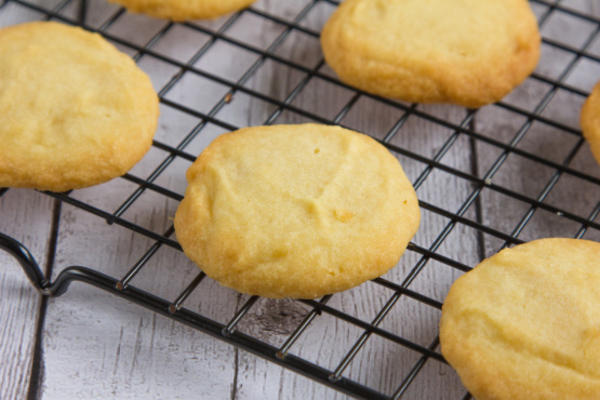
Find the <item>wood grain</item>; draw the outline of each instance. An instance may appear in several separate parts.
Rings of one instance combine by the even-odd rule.
[[[41,297],[28,282],[21,268],[14,259],[0,250],[0,294],[2,298],[0,304],[0,399],[10,399],[23,398],[28,391],[35,344],[36,328]],[[20,241],[27,246],[42,267],[46,266],[54,200],[31,190],[13,189],[0,198],[0,231]]]
[[[531,205],[489,189],[484,189],[481,196],[483,222],[507,234],[513,233],[523,219],[533,212],[529,221],[518,237],[523,240],[530,240],[546,237],[572,237],[581,229],[581,224],[559,215],[540,209],[530,210]],[[592,176],[600,176],[600,171],[586,143],[576,148],[581,137],[540,122],[534,122],[516,147],[551,161],[568,166]],[[548,93],[553,93],[552,99],[542,113],[547,118],[579,130],[579,111],[586,98],[560,89],[552,91],[552,86],[530,77],[525,83],[504,99],[506,103],[528,110],[534,110]],[[505,162],[491,180],[495,184],[526,195],[533,199],[540,199],[550,180],[557,173],[555,169],[515,154],[510,154]],[[600,187],[566,173],[561,175],[544,201],[548,204],[586,219],[600,200]],[[527,118],[493,105],[480,109],[477,116],[477,131],[506,143],[512,139],[518,130],[526,126]],[[581,46],[593,31],[593,26],[559,13],[554,13],[546,21],[540,30],[544,35],[565,44]],[[584,59],[579,59],[568,72],[565,82],[589,92],[600,77],[600,71],[592,69],[592,65]],[[568,65],[554,46],[542,44],[542,62],[535,71],[541,75],[556,79]],[[501,153],[500,149],[478,141],[476,147],[478,158],[478,175],[482,177]],[[591,15],[599,16],[599,3],[580,1],[565,3],[565,7],[573,8]],[[488,256],[499,250],[504,244],[503,240],[485,234],[485,252]],[[598,230],[590,228],[583,238],[596,239],[600,237]],[[537,7],[536,11],[540,16],[547,10],[543,7]],[[573,151],[572,159],[567,161]]]
[[[36,341],[36,332],[41,302],[41,298],[26,279],[22,269],[13,258],[0,250],[0,294],[2,298],[0,305],[0,399],[9,399],[24,398],[29,389]],[[12,189],[0,198],[0,231],[22,242],[31,252],[42,268],[47,268],[47,260],[54,201],[48,197],[30,190]],[[0,27],[41,18],[42,14],[8,3],[0,12]]]
[[[332,389],[83,284],[74,284],[64,297],[49,300],[42,337],[40,399],[94,398],[173,398],[234,399],[347,398]],[[341,124],[383,140],[405,112],[367,96],[354,97],[354,92],[270,59],[263,60],[255,53],[218,39],[193,66],[220,78],[236,83],[254,62],[259,68],[241,85],[323,118],[338,118]],[[85,265],[122,278],[155,242],[69,205],[63,205],[59,227],[55,274],[68,265]],[[17,299],[0,303],[0,398],[23,398],[28,390],[39,298],[13,262],[0,253],[0,290],[3,298]],[[312,121],[304,117],[238,90],[223,107],[213,108],[230,88],[187,71],[165,98],[236,126]],[[502,150],[414,115],[409,116],[390,143],[430,159],[449,143],[453,143],[439,160],[443,165],[482,177]],[[413,243],[471,266],[498,250],[505,242],[422,208],[421,228]],[[392,394],[419,360],[420,354],[373,334],[342,374],[381,392]],[[31,191],[10,190],[0,201],[0,230],[23,240],[41,262],[45,262],[50,227],[52,199]],[[360,328],[324,313],[318,316],[289,351],[331,370],[335,369],[363,332]],[[298,301],[259,299],[236,328],[280,347],[311,309]],[[174,299],[199,272],[180,252],[163,245],[130,283],[168,299]],[[422,202],[455,214],[475,187],[470,181],[427,166],[410,156],[396,154],[411,180],[429,174],[417,191]],[[435,342],[440,311],[402,295],[379,327],[426,347]],[[529,205],[486,188],[463,216],[510,234],[529,211]],[[203,128],[184,150],[196,155],[226,129],[213,124],[200,125],[197,118],[163,105],[156,139],[174,147],[194,128]],[[466,393],[450,366],[428,359],[404,395],[406,399],[459,399]],[[555,170],[512,153],[491,181],[536,199]],[[225,324],[248,298],[224,288],[206,277],[183,305]],[[371,321],[394,293],[372,281],[332,297],[327,305],[365,321]],[[544,201],[585,218],[600,201],[600,187],[564,174]],[[580,138],[535,121],[517,147],[556,162],[562,162]],[[177,201],[147,190],[121,217],[160,234],[170,228]],[[328,76],[336,76],[323,62],[317,37],[294,31],[270,51],[281,57]],[[287,27],[246,11],[224,34],[229,38],[259,49],[267,49]],[[211,37],[185,25],[175,25],[153,46],[154,51],[186,63]],[[507,143],[527,119],[494,104],[476,112],[475,131]],[[441,302],[460,271],[429,259],[407,287]],[[138,187],[126,179],[117,179],[103,185],[73,192],[73,196],[112,214]],[[108,32],[141,45],[166,26],[167,22],[124,13]],[[523,240],[552,235],[573,236],[580,224],[538,209],[519,237]],[[578,47],[591,27],[556,13],[542,30],[546,36]],[[559,90],[542,115],[576,128],[581,98]],[[551,87],[531,78],[503,101],[532,111]],[[253,8],[291,22],[310,1],[259,0]],[[183,195],[186,184],[184,174],[190,162],[177,157],[154,183]],[[139,62],[158,90],[175,76],[179,69],[146,54]],[[596,63],[579,60],[564,82],[587,91],[600,76]],[[565,54],[545,44],[538,73],[554,80],[569,61]],[[385,278],[399,285],[411,276],[422,257],[410,250]],[[330,2],[318,2],[299,24],[318,32],[335,7]],[[444,106],[419,106],[417,110],[460,125],[467,113],[460,107]],[[145,179],[169,154],[154,147],[130,174]],[[597,177],[600,172],[587,146],[581,146],[569,166]],[[92,0],[88,22],[99,27],[119,8],[102,0]],[[0,14],[0,25],[41,17],[11,3]],[[599,15],[598,4],[584,0],[570,1],[568,7]],[[205,29],[217,31],[230,17],[193,23]],[[435,244],[441,231],[453,227],[441,245]],[[78,2],[72,2],[63,12],[74,17]],[[600,231],[590,228],[584,237],[600,239]],[[292,97],[289,93],[306,82],[305,87]],[[600,53],[600,39],[589,50]],[[127,54],[136,55],[134,50],[120,46]],[[538,5],[535,12],[542,14],[545,8]]]
[[[313,383],[298,375],[282,371],[279,367],[243,353],[240,357],[237,395],[241,398],[296,398],[306,395],[312,398],[344,398],[342,394],[334,394],[327,388]],[[355,358],[344,375],[384,393],[392,393],[419,358],[418,354],[381,338],[372,337]],[[290,352],[332,369],[335,368],[362,333],[360,329],[323,314],[315,320]],[[279,346],[298,324],[306,312],[294,302],[263,300],[256,305],[241,324],[240,329],[251,334],[266,334],[269,342]],[[435,339],[439,312],[407,299],[401,299],[382,325],[385,329],[427,346]],[[382,139],[403,114],[401,110],[383,104],[367,97],[361,97],[340,122],[344,125]],[[352,97],[352,92],[314,77],[291,103],[296,106],[326,118],[335,118]],[[391,142],[431,158],[453,133],[416,117],[410,117]],[[334,296],[330,303],[334,307],[366,321],[371,321],[393,293],[371,282]],[[434,172],[418,191],[419,197],[455,213],[463,200],[461,196],[470,186],[468,182]],[[444,364],[424,370],[424,382],[414,390],[414,398],[457,398],[461,390],[455,374]],[[251,81],[253,89],[277,97],[293,89],[298,78],[286,67],[272,63],[265,66],[270,72],[258,75]],[[415,289],[441,299],[450,283],[459,274],[454,269],[430,262],[413,284]],[[445,254],[455,258],[465,254],[477,254],[477,234],[458,227],[442,248]],[[319,46],[294,45],[296,39],[292,36],[277,53],[288,59],[301,64],[314,59],[308,67],[314,67],[323,58]],[[429,247],[447,221],[430,213],[424,213],[422,227],[415,241],[425,247]],[[442,160],[455,167],[469,170],[471,162],[467,142],[466,152],[462,142]],[[408,253],[386,277],[400,284],[418,259],[417,255]],[[318,31],[334,8],[321,5],[310,13],[302,24]],[[427,106],[423,110],[457,122],[465,116],[465,111],[457,107],[443,106]],[[399,157],[411,179],[415,180],[422,172],[425,166],[409,158]],[[309,120],[285,110],[274,123],[295,123]],[[272,329],[273,321],[280,321],[276,329]],[[440,282],[432,290],[430,282]],[[439,190],[439,186],[453,189],[447,191]],[[327,74],[332,73],[325,67],[321,70]]]

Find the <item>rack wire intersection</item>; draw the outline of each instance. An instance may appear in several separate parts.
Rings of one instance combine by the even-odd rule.
[[[473,230],[478,235],[479,249],[475,256],[478,260],[503,247],[523,242],[521,236],[537,213],[546,212],[578,226],[572,237],[600,237],[600,200],[592,200],[575,209],[547,201],[564,176],[582,181],[596,189],[600,189],[600,175],[573,165],[585,144],[580,131],[551,109],[552,100],[561,92],[575,97],[580,104],[590,91],[568,81],[569,77],[584,63],[598,66],[600,53],[593,50],[600,31],[600,19],[559,1],[531,0],[543,34],[543,46],[549,53],[558,52],[567,58],[560,71],[550,72],[540,67],[526,82],[544,88],[532,104],[524,105],[506,99],[490,107],[519,122],[498,137],[485,131],[486,111],[465,110],[463,119],[456,120],[439,115],[433,109],[377,97],[347,86],[327,71],[322,57],[311,63],[283,56],[279,50],[294,33],[315,41],[320,33],[305,20],[320,7],[335,8],[338,0],[307,0],[294,16],[271,14],[256,5],[222,19],[218,24],[182,23],[166,22],[141,44],[111,30],[128,13],[118,7],[99,23],[89,23],[92,0],[66,0],[47,2],[28,0],[0,0],[0,19],[9,7],[19,7],[37,13],[38,18],[73,24],[98,33],[130,53],[138,63],[147,58],[159,61],[175,72],[159,87],[160,104],[200,121],[174,145],[156,138],[152,146],[167,155],[146,177],[140,177],[130,172],[121,178],[136,187],[113,211],[105,210],[78,198],[74,192],[44,194],[56,198],[55,220],[60,219],[60,204],[68,204],[152,240],[154,244],[121,276],[112,276],[86,266],[72,266],[63,270],[51,281],[25,246],[10,236],[0,233],[0,246],[19,261],[33,286],[44,296],[60,296],[74,280],[92,285],[201,331],[352,396],[373,399],[398,399],[403,397],[427,363],[444,363],[437,337],[425,346],[381,325],[401,298],[407,297],[439,312],[442,301],[411,286],[430,262],[434,261],[461,274],[472,267],[472,263],[443,252],[444,243],[457,227]],[[268,104],[271,111],[260,123],[271,124],[285,119],[344,125],[347,117],[363,99],[373,106],[392,109],[400,115],[383,135],[362,129],[378,140],[398,157],[419,166],[413,182],[417,192],[433,174],[439,172],[468,183],[460,204],[454,211],[426,199],[419,201],[422,211],[443,219],[442,228],[427,246],[412,242],[407,250],[417,259],[400,281],[381,276],[371,283],[389,289],[390,296],[382,300],[383,305],[370,321],[331,305],[332,294],[317,300],[297,300],[308,309],[292,332],[277,346],[236,328],[260,298],[250,296],[224,324],[186,307],[184,302],[203,282],[205,275],[200,271],[174,299],[166,299],[130,284],[162,246],[182,250],[173,236],[172,224],[163,232],[157,232],[127,218],[126,213],[147,190],[176,202],[182,199],[181,194],[161,183],[160,176],[177,160],[195,161],[195,153],[188,150],[190,144],[211,125],[227,132],[239,128],[239,122],[221,113],[242,95]],[[418,358],[390,393],[344,375],[347,368],[372,336],[378,336],[416,353]],[[325,314],[354,326],[362,332],[335,367],[327,367],[294,354],[290,350],[315,320]],[[533,195],[494,180],[503,166],[515,157],[551,171],[540,191]],[[409,118],[415,118],[449,132],[433,154],[424,154],[405,146],[398,139]],[[315,80],[348,93],[335,116],[324,116],[316,109],[297,105],[297,100]],[[210,59],[217,42],[251,55],[252,62],[234,79],[199,66],[203,60]],[[170,95],[189,74],[225,88],[211,107],[206,110]],[[247,84],[267,62],[277,63],[300,76],[283,95],[266,94]],[[508,230],[482,217],[484,192],[523,203],[525,211]],[[571,137],[574,144],[562,158],[548,157],[541,149],[522,146],[534,125]],[[205,38],[203,44],[185,60],[158,49],[162,40],[174,30],[182,27]],[[266,47],[229,34],[245,17],[279,27]],[[587,36],[577,45],[564,42],[543,30],[550,21],[563,18],[590,27]],[[466,144],[473,159],[470,170],[444,163],[445,156]],[[494,149],[495,158],[484,166],[478,164],[476,151],[484,146]],[[0,201],[9,190],[0,188]],[[555,63],[543,57],[541,63]],[[54,227],[54,247],[58,227]]]

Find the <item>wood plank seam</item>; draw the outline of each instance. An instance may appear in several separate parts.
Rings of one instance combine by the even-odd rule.
[[[34,351],[32,359],[32,366],[30,372],[29,387],[27,391],[27,400],[37,400],[40,396],[41,385],[43,381],[44,370],[42,361],[43,357],[42,353],[43,333],[48,303],[48,296],[42,296],[37,317],[34,340]],[[55,261],[62,203],[59,199],[54,199],[50,236],[48,240],[48,245],[45,263],[44,272],[46,277],[51,277]]]

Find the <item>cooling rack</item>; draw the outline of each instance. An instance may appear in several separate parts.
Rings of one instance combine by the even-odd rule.
[[[0,232],[0,246],[19,261],[32,284],[44,296],[60,296],[75,281],[91,285],[142,306],[354,397],[373,399],[407,399],[428,364],[446,365],[439,351],[436,321],[428,329],[428,342],[386,324],[405,298],[435,313],[437,320],[447,286],[438,287],[437,276],[451,277],[448,283],[497,250],[535,237],[552,235],[600,239],[600,173],[583,140],[577,121],[580,106],[600,74],[600,18],[589,13],[588,2],[531,1],[543,34],[542,58],[538,69],[522,86],[499,103],[471,111],[449,106],[424,106],[380,98],[342,84],[326,66],[318,48],[319,28],[339,2],[334,0],[283,1],[275,13],[257,5],[216,21],[175,23],[154,20],[150,29],[134,25],[125,9],[113,6],[110,13],[96,16],[94,5],[101,2],[72,0],[49,1],[0,0],[0,19],[15,8],[30,10],[35,19],[52,19],[98,32],[134,58],[150,74],[159,94],[162,110],[195,122],[190,125],[178,124],[165,128],[177,141],[158,135],[153,144],[153,167],[135,170],[114,181],[121,181],[119,203],[108,209],[80,191],[43,194],[56,199],[51,254],[55,254],[62,204],[73,207],[101,219],[113,229],[124,229],[151,241],[141,256],[118,275],[87,266],[71,266],[45,275],[25,244]],[[369,319],[358,315],[334,300],[345,294],[329,295],[317,300],[296,300],[303,310],[292,330],[274,344],[251,329],[242,329],[245,319],[262,299],[247,296],[225,320],[217,320],[186,303],[209,280],[202,272],[195,272],[176,297],[167,297],[151,289],[137,286],[135,281],[164,247],[180,251],[170,220],[163,231],[127,214],[150,193],[156,200],[177,203],[182,199],[182,182],[162,178],[175,169],[180,176],[200,151],[215,135],[247,125],[305,121],[340,125],[372,135],[401,160],[419,195],[424,224],[436,232],[414,239],[395,272],[373,280],[365,290],[379,290],[379,307]],[[377,338],[399,346],[412,355],[410,364],[384,389],[347,372],[355,359]],[[294,347],[318,320],[327,317],[331,323],[344,323],[359,332],[335,363],[322,363],[315,355],[294,352]],[[213,64],[221,52],[236,52],[229,65]],[[253,33],[240,35],[239,25],[262,26]],[[194,46],[180,49],[182,31]],[[455,380],[458,398],[470,398]],[[403,314],[399,324],[403,326],[415,322]],[[455,191],[434,194],[449,183]],[[267,92],[259,83],[261,74],[269,84]],[[322,102],[327,102],[336,113],[324,112]],[[257,115],[253,104],[265,105]],[[467,239],[475,245],[460,247]],[[0,188],[0,198],[10,190]],[[0,208],[1,215],[12,211]]]

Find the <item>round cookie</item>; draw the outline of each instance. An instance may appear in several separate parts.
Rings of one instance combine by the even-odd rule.
[[[52,22],[33,22],[0,29],[0,144],[0,187],[28,187],[43,190],[62,191],[94,185],[121,175],[131,168],[150,148],[158,117],[158,99],[148,78],[131,59],[99,36],[78,28]]]
[[[220,136],[205,149],[187,172],[188,188],[176,214],[174,223],[177,237],[187,256],[210,276],[224,285],[245,293],[275,298],[312,298],[347,289],[383,274],[395,265],[418,228],[420,216],[416,194],[397,160],[384,147],[368,136],[338,127],[314,124],[250,127]]]
[[[527,77],[534,70],[539,58],[541,41],[535,17],[526,0],[346,0],[339,7],[325,25],[321,35],[321,42],[326,61],[337,73],[342,81],[370,93],[413,102],[433,103],[448,102],[474,108],[500,100]]]
[[[441,351],[445,358],[457,371],[466,388],[479,400],[585,400],[600,399],[600,243],[582,240],[553,238],[538,240],[500,251],[457,280],[452,286],[443,306],[440,333]]]
[[[583,134],[590,144],[592,152],[599,164],[600,162],[600,82],[594,88],[591,94],[586,101],[583,106],[581,113],[580,123],[582,128]]]
[[[111,2],[120,4],[124,6],[129,10],[133,12],[143,13],[154,17],[170,19],[176,21],[180,21],[194,19],[202,19],[213,18],[242,9],[252,4],[255,0],[110,0]]]

